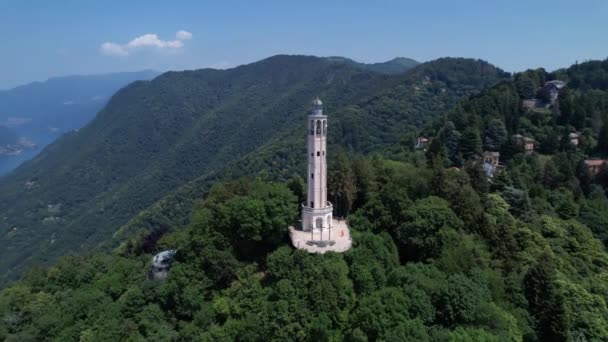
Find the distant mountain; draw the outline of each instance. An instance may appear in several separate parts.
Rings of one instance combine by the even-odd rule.
[[[10,170],[23,161],[31,158],[46,145],[62,134],[71,130],[80,128],[91,120],[117,90],[136,80],[148,80],[158,75],[156,71],[147,70],[138,72],[127,72],[81,76],[72,76],[52,78],[43,82],[36,82],[0,92],[0,124],[9,127],[20,138],[24,138],[36,144],[38,148],[25,150],[21,153],[10,158],[0,159],[0,175]]]
[[[0,180],[0,269],[3,280],[14,278],[28,264],[51,261],[67,253],[88,251],[111,240],[118,228],[132,221],[120,232],[128,235],[140,229],[149,230],[187,219],[193,202],[213,179],[255,174],[265,170],[275,177],[290,176],[301,172],[305,151],[303,127],[311,99],[318,95],[324,100],[332,125],[330,137],[332,144],[362,152],[372,152],[400,143],[404,133],[441,115],[461,99],[505,78],[509,75],[484,61],[448,58],[422,64],[404,73],[388,75],[345,62],[308,56],[275,56],[258,62],[226,70],[207,69],[166,73],[150,81],[135,82],[117,92],[94,120],[77,132],[67,133],[33,159]],[[164,199],[166,206],[137,215],[141,211]],[[181,191],[188,185],[192,191]]]
[[[420,63],[412,59],[403,57],[398,57],[393,59],[386,62],[374,63],[361,63],[347,58],[341,57],[327,57],[328,60],[340,63],[348,63],[354,66],[359,68],[384,74],[396,74],[403,73],[407,71],[420,64]]]

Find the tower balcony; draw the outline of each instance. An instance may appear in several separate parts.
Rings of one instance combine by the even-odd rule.
[[[309,206],[306,205],[308,204],[304,201],[301,205],[302,209],[302,211],[307,213],[322,214],[328,214],[333,212],[333,206],[331,202],[327,201],[326,202],[326,206],[322,208],[313,208]]]

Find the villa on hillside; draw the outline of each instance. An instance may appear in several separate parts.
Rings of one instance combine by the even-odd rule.
[[[599,174],[602,169],[604,165],[608,164],[608,160],[596,159],[588,159],[584,161],[584,162],[591,174],[595,175]]]
[[[417,138],[415,148],[418,149],[424,149],[427,147],[429,140],[427,137],[422,137],[422,136]]]
[[[555,104],[559,94],[559,91],[566,86],[566,82],[558,80],[554,80],[550,81],[547,81],[543,87],[543,91],[547,92],[549,95],[550,103],[551,105]]]
[[[570,133],[569,136],[570,143],[575,146],[578,146],[580,141],[580,132],[572,132],[574,133]]]
[[[566,82],[558,80],[547,81],[540,89],[539,91],[542,95],[541,98],[522,99],[522,108],[532,110],[539,108],[546,108],[552,105],[554,105],[557,100],[559,95],[559,91],[566,86]]]
[[[531,138],[527,137],[524,136],[520,134],[517,134],[512,136],[514,143],[524,150],[526,154],[531,154],[534,152],[535,144],[535,140]]]
[[[542,108],[544,105],[543,101],[542,101],[538,99],[525,99],[523,100],[522,101],[522,105],[524,109],[531,109],[538,108]]]
[[[496,151],[485,151],[482,156],[483,158],[483,167],[485,172],[488,177],[493,177],[496,172],[500,167],[499,163],[500,153]]]

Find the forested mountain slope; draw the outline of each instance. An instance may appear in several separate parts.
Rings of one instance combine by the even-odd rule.
[[[491,84],[497,80],[493,75],[498,71],[486,62],[463,59],[446,58],[423,64],[399,78],[397,83],[345,106],[340,108],[329,107],[326,111],[330,117],[331,128],[329,132],[330,150],[335,152],[339,149],[351,150],[362,154],[385,150],[389,146],[405,144],[409,146],[411,142],[403,139],[414,133],[417,128],[450,108],[465,94],[476,93],[482,84]],[[113,239],[114,244],[123,242],[135,232],[166,231],[186,224],[190,218],[191,207],[195,201],[202,197],[212,184],[220,180],[233,179],[263,172],[274,180],[287,181],[296,176],[305,177],[305,136],[303,132],[302,114],[298,113],[300,117],[296,124],[270,139],[254,151],[224,166],[220,171],[207,173],[173,191],[153,205],[140,213],[120,229]]]
[[[336,62],[346,63],[362,69],[376,72],[386,74],[396,74],[403,73],[411,69],[420,64],[420,63],[412,59],[403,57],[397,57],[385,62],[373,63],[363,63],[357,62],[347,58],[341,57],[329,57],[326,59]]]
[[[351,141],[344,133],[335,135],[327,189],[338,215],[347,216],[353,235],[353,248],[345,253],[309,254],[288,246],[286,226],[298,218],[298,201],[305,191],[294,156],[303,154],[292,131],[285,130],[245,156],[182,186],[123,227],[157,228],[153,224],[169,224],[179,228],[169,233],[161,230],[132,239],[114,253],[63,258],[50,269],[32,268],[23,279],[0,292],[0,338],[11,340],[45,339],[58,340],[321,341],[608,341],[608,196],[608,166],[593,174],[584,164],[585,157],[606,157],[608,133],[605,79],[596,75],[608,75],[606,62],[589,62],[553,73],[529,69],[464,101],[424,128],[431,141],[426,150],[413,148],[409,137],[382,136],[388,143],[380,147],[373,138],[365,139],[357,148],[374,154],[363,156],[347,147]],[[373,113],[384,121],[383,110],[413,103],[417,97],[391,96],[396,90],[422,86],[402,80],[345,109],[335,108],[335,112]],[[165,281],[148,280],[151,255],[165,249],[178,249]],[[523,100],[546,97],[541,85],[556,78],[567,83],[552,104],[526,107]],[[500,151],[501,167],[489,178],[481,158],[482,150]],[[426,70],[416,68],[410,76],[425,81],[430,73],[443,79],[440,66],[452,63],[446,59]],[[515,133],[533,137],[538,144],[529,154],[510,138]],[[227,182],[217,180],[264,171],[256,177]],[[570,132],[579,130],[580,143],[572,144]],[[276,184],[263,179],[269,176],[289,181]],[[336,127],[349,121],[336,113]],[[192,221],[184,223],[193,209]],[[389,129],[378,123],[375,129]],[[295,151],[281,149],[290,145]]]
[[[149,82],[136,82],[118,92],[92,122],[78,132],[68,133],[13,174],[0,180],[0,242],[5,246],[0,255],[0,267],[5,279],[17,273],[25,263],[49,261],[69,251],[87,250],[105,240],[122,224],[172,190],[199,176],[223,170],[226,165],[258,150],[280,149],[288,152],[284,159],[290,163],[300,159],[298,151],[303,122],[311,98],[319,94],[328,105],[326,109],[331,115],[335,142],[367,152],[399,141],[402,127],[423,123],[447,109],[461,98],[496,82],[506,75],[486,62],[462,59],[443,59],[423,64],[403,74],[389,75],[373,72],[328,59],[299,56],[276,56],[259,62],[227,70],[203,70],[167,73]],[[278,147],[265,145],[284,136]]]

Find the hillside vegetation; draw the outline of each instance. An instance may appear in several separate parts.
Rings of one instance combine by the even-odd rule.
[[[349,221],[353,230],[354,248],[343,254],[312,255],[289,247],[286,240],[286,226],[298,216],[297,199],[301,192],[295,181],[288,186],[258,179],[216,184],[204,201],[196,208],[191,225],[158,239],[146,239],[126,245],[120,254],[63,258],[50,269],[33,269],[20,281],[0,293],[0,336],[9,340],[40,339],[66,341],[89,339],[93,340],[294,341],[454,341],[567,341],[576,338],[593,341],[608,339],[608,289],[606,285],[608,253],[585,225],[574,219],[563,219],[554,214],[535,214],[529,209],[524,221],[498,190],[479,192],[469,173],[376,158],[350,158],[346,165],[332,167],[353,176],[349,185],[356,193]],[[166,281],[148,281],[150,252],[177,247],[178,253]]]
[[[345,63],[316,57],[294,56],[276,56],[262,61],[228,70],[203,70],[166,73],[149,82],[136,82],[118,92],[92,122],[78,132],[68,133],[14,173],[0,180],[0,242],[4,247],[0,253],[0,269],[4,280],[14,278],[27,265],[50,261],[69,252],[87,251],[108,241],[114,232],[141,211],[163,198],[166,194],[200,177],[214,178],[252,174],[266,168],[268,161],[290,164],[289,176],[294,173],[303,153],[303,124],[310,100],[318,94],[329,104],[326,110],[332,117],[332,142],[367,153],[399,142],[407,127],[421,125],[450,108],[461,98],[476,92],[504,78],[503,72],[485,62],[465,59],[444,59],[422,64],[404,73],[388,75],[367,70]],[[187,218],[195,196],[173,207]]]
[[[311,255],[289,246],[286,226],[298,218],[298,203],[304,195],[304,184],[290,159],[300,152],[278,154],[281,143],[273,139],[229,166],[232,174],[203,176],[183,186],[137,217],[140,223],[163,222],[177,226],[170,232],[158,230],[130,239],[112,254],[62,257],[52,268],[32,268],[23,279],[0,292],[0,338],[17,341],[33,340],[282,341],[608,341],[608,252],[606,247],[608,228],[608,168],[592,174],[581,161],[586,157],[606,155],[602,146],[607,122],[605,80],[595,76],[608,69],[606,62],[589,62],[552,73],[537,69],[521,73],[463,101],[442,116],[427,124],[424,132],[433,139],[426,150],[413,150],[411,136],[389,141],[381,148],[370,139],[357,147],[371,154],[364,156],[348,149],[343,136],[334,137],[343,147],[334,146],[329,167],[329,195],[338,215],[347,217],[353,233],[353,249],[341,254]],[[528,109],[521,104],[532,96],[543,96],[540,86],[553,77],[568,82],[555,103],[547,107]],[[165,249],[178,249],[167,278],[163,281],[148,281],[151,255]],[[479,157],[484,149],[500,150],[504,167],[488,178]],[[531,135],[539,142],[538,151],[528,154],[509,138],[514,133]],[[364,112],[388,101],[395,88],[378,92],[358,109]],[[213,178],[234,177],[246,170],[254,173],[260,167],[258,177],[219,182]],[[564,138],[569,131],[582,130],[582,141],[577,146]],[[196,204],[191,197],[213,182],[211,189]],[[181,225],[186,220],[179,204],[192,208],[191,222]],[[289,147],[291,135],[285,134],[280,140]],[[557,144],[549,146],[551,135],[558,135]],[[270,178],[286,177],[284,182],[269,182]],[[584,108],[584,114],[570,108]]]

